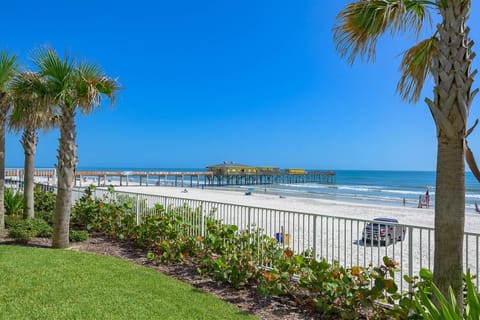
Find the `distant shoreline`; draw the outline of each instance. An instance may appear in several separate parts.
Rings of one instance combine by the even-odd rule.
[[[425,197],[426,187],[435,185],[435,171],[397,171],[337,170],[336,183],[294,183],[239,185],[224,185],[220,186],[206,185],[202,179],[193,178],[194,187],[199,188],[203,187],[215,190],[233,190],[241,193],[250,188],[254,189],[256,193],[265,193],[273,195],[281,195],[287,197],[298,197],[310,199],[321,199],[348,203],[372,205],[381,205],[391,207],[403,207],[405,202],[405,207],[417,208],[419,203],[419,197]],[[476,215],[475,208],[475,202],[480,203],[480,185],[470,173],[466,173],[466,213]],[[90,185],[107,185],[112,184],[118,187],[120,183],[119,177],[111,176],[87,176],[82,176],[82,181],[76,180],[77,186],[81,183],[83,187]],[[155,176],[149,176],[148,185],[153,186],[157,185],[173,187],[176,182],[178,186],[190,187],[191,178],[186,178],[183,182],[183,177],[177,181],[177,177]],[[128,179],[128,186],[140,184],[140,178],[131,175]],[[435,205],[435,188],[430,188],[430,209]],[[194,169],[182,169],[169,168],[164,170],[182,172]],[[43,183],[55,184],[54,178],[48,180],[43,176]],[[127,185],[127,177],[123,177],[123,185]],[[147,179],[143,178],[142,184],[147,184]],[[149,171],[153,169],[138,168]]]

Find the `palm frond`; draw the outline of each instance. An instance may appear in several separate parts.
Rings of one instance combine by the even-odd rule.
[[[69,87],[73,77],[75,60],[66,55],[63,59],[58,56],[55,50],[48,48],[42,48],[35,53],[33,59],[39,70],[39,74],[47,80],[52,91],[56,91],[58,95],[57,98],[60,100],[66,98],[65,93],[65,89]]]
[[[99,66],[95,64],[81,63],[78,68],[85,82],[90,83],[99,94],[103,94],[109,98],[113,105],[115,98],[115,94],[121,89],[118,83],[118,79],[108,78],[110,77],[105,76],[102,70]]]
[[[52,77],[61,81],[71,72],[71,66],[72,64],[68,56],[62,60],[58,55],[54,49],[48,48],[44,48],[37,51],[33,59],[34,59],[35,64],[39,67],[39,71],[42,76]]]
[[[25,96],[35,94],[40,94],[45,92],[46,88],[44,88],[43,80],[38,73],[30,72],[25,72],[21,73],[18,73],[15,78],[14,77],[9,86],[10,90],[14,96]]]
[[[3,92],[5,91],[9,81],[13,78],[18,69],[16,55],[7,53],[6,51],[1,51],[0,54],[0,91]]]
[[[54,115],[55,111],[52,107],[55,103],[48,89],[45,79],[41,77],[38,73],[30,72],[24,72],[18,74],[12,81],[9,87],[11,93],[13,104],[13,109],[10,116],[9,129],[13,131],[18,132],[27,127],[32,127],[38,129],[50,129],[57,125],[54,120]]]
[[[98,65],[85,62],[81,62],[77,67],[77,74],[78,72],[76,87],[78,100],[78,104],[82,106],[82,112],[85,114],[89,113],[94,108],[100,105],[101,101],[102,95],[109,97],[112,105],[115,99],[115,95],[119,88],[117,80],[106,77],[101,69]]]
[[[79,99],[79,103],[82,107],[82,111],[85,113],[89,113],[93,108],[97,107],[100,103],[100,95],[96,88],[96,84],[101,76],[102,78],[102,72],[99,66],[95,64],[90,63],[86,62],[81,62],[77,67],[77,72],[78,76],[76,84],[77,95]]]
[[[437,46],[438,40],[436,36],[433,37],[423,40],[413,47],[407,50],[403,55],[400,67],[401,77],[397,86],[397,91],[401,96],[402,99],[410,102],[418,102],[424,84],[427,77],[431,72],[433,65],[433,58],[437,50]]]
[[[101,69],[98,65],[86,62],[79,62],[75,59],[70,59],[67,54],[61,59],[53,49],[39,49],[34,56],[34,61],[38,67],[40,77],[46,80],[46,87],[56,104],[61,108],[74,109],[79,108],[83,114],[88,114],[101,103],[102,95],[108,96],[113,104],[115,94],[119,87],[115,80],[106,77]]]
[[[35,104],[27,100],[19,100],[15,100],[8,124],[10,130],[17,133],[28,127],[37,129],[41,129],[45,131],[52,129],[58,126],[58,116],[55,109],[45,107],[40,104]]]
[[[103,73],[102,69],[97,64],[84,61],[83,61],[78,64],[77,68],[83,78],[88,79],[93,79],[101,77]]]
[[[110,100],[112,106],[115,102],[116,94],[121,88],[118,82],[118,79],[109,78],[104,76],[100,80],[97,85],[97,90],[101,93],[108,97]]]
[[[353,63],[357,56],[364,57],[368,60],[375,60],[376,44],[380,36],[389,30],[393,33],[410,30],[419,35],[425,21],[430,21],[428,10],[428,5],[437,5],[433,2],[427,1],[403,0],[360,0],[349,4],[336,17],[337,21],[334,27],[334,40],[337,50],[342,57],[347,57],[348,62]]]

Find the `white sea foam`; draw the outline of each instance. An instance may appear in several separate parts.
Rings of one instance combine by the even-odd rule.
[[[401,190],[385,189],[380,191],[383,191],[381,192],[390,193],[406,195],[422,195],[426,193],[424,192],[419,191]],[[430,192],[430,195],[434,195],[434,193]]]

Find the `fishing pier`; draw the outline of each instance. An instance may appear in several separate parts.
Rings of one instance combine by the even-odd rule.
[[[192,187],[205,185],[206,178],[212,173],[199,171],[186,172],[180,171],[97,171],[79,171],[75,173],[75,186],[88,186],[92,180],[99,186],[106,185],[117,185],[124,186],[135,185],[146,186],[150,185],[157,186],[177,186],[184,187],[188,186]]]
[[[289,184],[306,183],[334,184],[336,181],[336,173],[333,171],[313,171],[301,169],[280,169],[276,167],[257,167],[232,163],[224,163],[216,165],[208,166],[205,171],[191,171],[193,172],[173,171],[77,171],[75,174],[75,186],[85,186],[92,177],[97,185],[107,185],[119,183],[120,186],[132,184],[132,180],[137,185],[146,185],[185,187],[211,187],[220,186],[243,185]]]
[[[335,171],[313,171],[301,169],[280,169],[276,167],[256,167],[231,163],[223,163],[218,165],[208,166],[206,171],[118,171],[111,170],[107,171],[96,170],[75,172],[74,187],[85,187],[92,184],[100,186],[116,185],[123,186],[163,186],[186,187],[208,187],[238,185],[296,184],[301,183],[335,184],[336,175]],[[56,185],[57,179],[56,169],[37,169],[34,174],[35,182],[52,186]],[[23,169],[8,169],[4,171],[6,180],[12,183],[24,181],[24,174]]]

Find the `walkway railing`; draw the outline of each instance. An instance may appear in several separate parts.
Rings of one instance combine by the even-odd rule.
[[[114,191],[114,197],[128,197],[134,201],[134,206],[137,222],[141,221],[144,215],[155,213],[154,204],[162,204],[165,208],[187,206],[201,213],[201,220],[195,225],[202,224],[201,228],[195,228],[195,235],[204,235],[205,227],[205,217],[210,216],[227,224],[233,224],[238,226],[239,230],[248,230],[252,228],[260,228],[265,234],[277,239],[282,245],[291,249],[298,253],[309,251],[317,258],[324,258],[331,262],[337,261],[343,267],[361,266],[366,267],[370,265],[378,266],[382,264],[383,257],[387,256],[397,262],[400,271],[396,274],[396,280],[402,289],[409,289],[409,285],[404,279],[404,275],[412,276],[418,274],[421,268],[433,269],[434,245],[434,229],[411,225],[396,225],[398,230],[405,230],[405,233],[394,230],[391,243],[367,242],[362,239],[365,225],[373,221],[368,220],[339,217],[240,205],[217,202],[171,197]],[[472,233],[465,233],[464,250],[464,266],[465,272],[469,268],[473,274],[479,274],[479,242],[480,234]],[[107,190],[98,189],[94,192],[96,197],[103,197],[109,195]],[[72,199],[73,203],[83,195],[82,189],[73,192]],[[382,221],[382,225],[393,225]],[[477,287],[480,280],[477,278]]]

